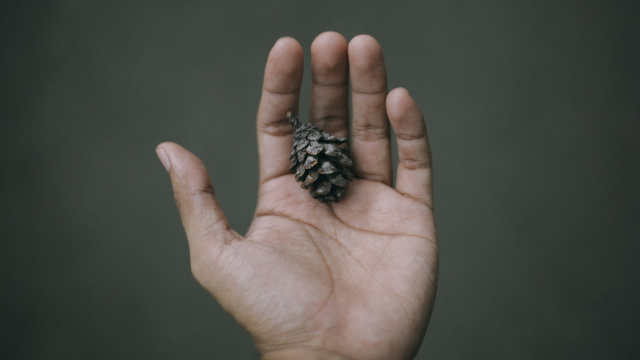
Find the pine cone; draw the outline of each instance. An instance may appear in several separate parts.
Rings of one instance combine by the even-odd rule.
[[[290,169],[295,168],[295,177],[296,181],[302,182],[301,187],[305,189],[309,188],[312,197],[322,202],[339,202],[339,198],[344,197],[345,193],[345,186],[354,178],[349,169],[353,164],[344,152],[348,151],[347,147],[339,148],[335,146],[348,142],[347,138],[338,138],[323,131],[311,123],[301,124],[295,115],[289,112],[287,116],[291,124],[297,128],[294,133],[293,146],[290,158],[291,162]]]

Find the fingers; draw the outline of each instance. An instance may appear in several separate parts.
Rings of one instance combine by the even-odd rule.
[[[311,46],[312,85],[309,118],[311,122],[320,128],[338,137],[348,137],[348,70],[347,43],[343,36],[335,32],[325,32],[316,37]]]
[[[159,145],[156,150],[158,156],[169,173],[174,191],[175,200],[188,238],[192,265],[200,254],[210,254],[221,249],[223,245],[238,237],[237,233],[231,230],[227,220],[215,197],[211,180],[202,162],[194,155],[179,145],[174,143],[167,142]]]
[[[298,114],[299,93],[303,74],[303,50],[296,40],[286,37],[278,40],[270,52],[265,70],[262,95],[257,118],[257,125],[260,162],[260,184],[287,173],[289,165],[288,160],[292,144],[292,135],[295,129],[289,123],[286,117],[288,111]]]
[[[401,193],[424,202],[433,209],[432,194],[432,186],[431,155],[426,128],[422,113],[415,102],[404,88],[397,88],[389,93],[386,102],[390,121],[396,134],[398,150],[398,167],[396,183],[396,190]]]
[[[381,47],[375,39],[367,35],[360,35],[351,40],[348,47],[349,66],[352,88],[353,118],[352,125],[352,153],[356,175],[361,178],[385,183],[391,186],[392,178],[392,167],[389,135],[390,131],[386,108],[387,85],[385,64]]]

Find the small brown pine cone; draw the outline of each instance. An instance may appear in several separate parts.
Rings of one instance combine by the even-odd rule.
[[[337,147],[347,142],[347,138],[338,138],[323,131],[311,123],[301,124],[293,113],[289,112],[287,116],[291,124],[297,128],[294,133],[293,146],[290,158],[291,164],[289,169],[295,169],[295,177],[296,181],[302,182],[301,187],[305,189],[309,189],[312,197],[322,202],[339,202],[339,198],[344,197],[346,184],[354,178],[349,168],[353,166],[352,160],[345,154],[347,147]]]

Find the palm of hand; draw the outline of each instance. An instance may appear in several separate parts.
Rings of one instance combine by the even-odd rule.
[[[396,89],[387,96],[385,70],[379,45],[371,37],[355,37],[349,47],[349,68],[353,85],[354,120],[352,149],[356,178],[347,188],[346,197],[338,203],[326,204],[313,199],[306,190],[301,189],[287,170],[293,129],[284,116],[288,110],[296,112],[302,71],[301,48],[292,38],[279,41],[271,52],[265,73],[265,82],[258,118],[258,138],[260,151],[261,181],[257,210],[253,222],[245,238],[231,230],[215,198],[209,177],[200,160],[177,144],[163,143],[158,148],[158,155],[170,173],[176,199],[187,234],[194,276],[252,336],[264,359],[324,358],[405,359],[415,354],[424,335],[434,301],[437,278],[437,245],[431,194],[431,161],[426,131],[420,111],[404,89]],[[323,33],[312,44],[313,85],[311,119],[327,131],[341,137],[347,136],[347,42],[337,33]],[[391,187],[391,162],[389,138],[389,120],[393,126],[398,140],[399,165],[396,189]]]
[[[338,204],[327,205],[312,199],[306,191],[297,191],[293,175],[285,175],[264,184],[255,219],[243,242],[236,243],[238,255],[226,257],[230,263],[223,265],[238,270],[236,279],[229,280],[242,286],[229,301],[228,308],[256,339],[263,339],[257,346],[264,352],[290,347],[329,349],[349,357],[369,352],[365,359],[388,353],[380,358],[390,359],[397,343],[416,342],[415,336],[422,336],[422,320],[434,295],[437,254],[432,212],[425,204],[403,196],[384,184],[358,179],[349,188],[347,197]]]

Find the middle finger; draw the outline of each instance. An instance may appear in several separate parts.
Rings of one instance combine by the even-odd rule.
[[[311,49],[312,84],[309,117],[310,121],[321,129],[338,137],[348,137],[348,70],[347,43],[343,36],[335,32],[326,32],[319,35],[312,44]]]

